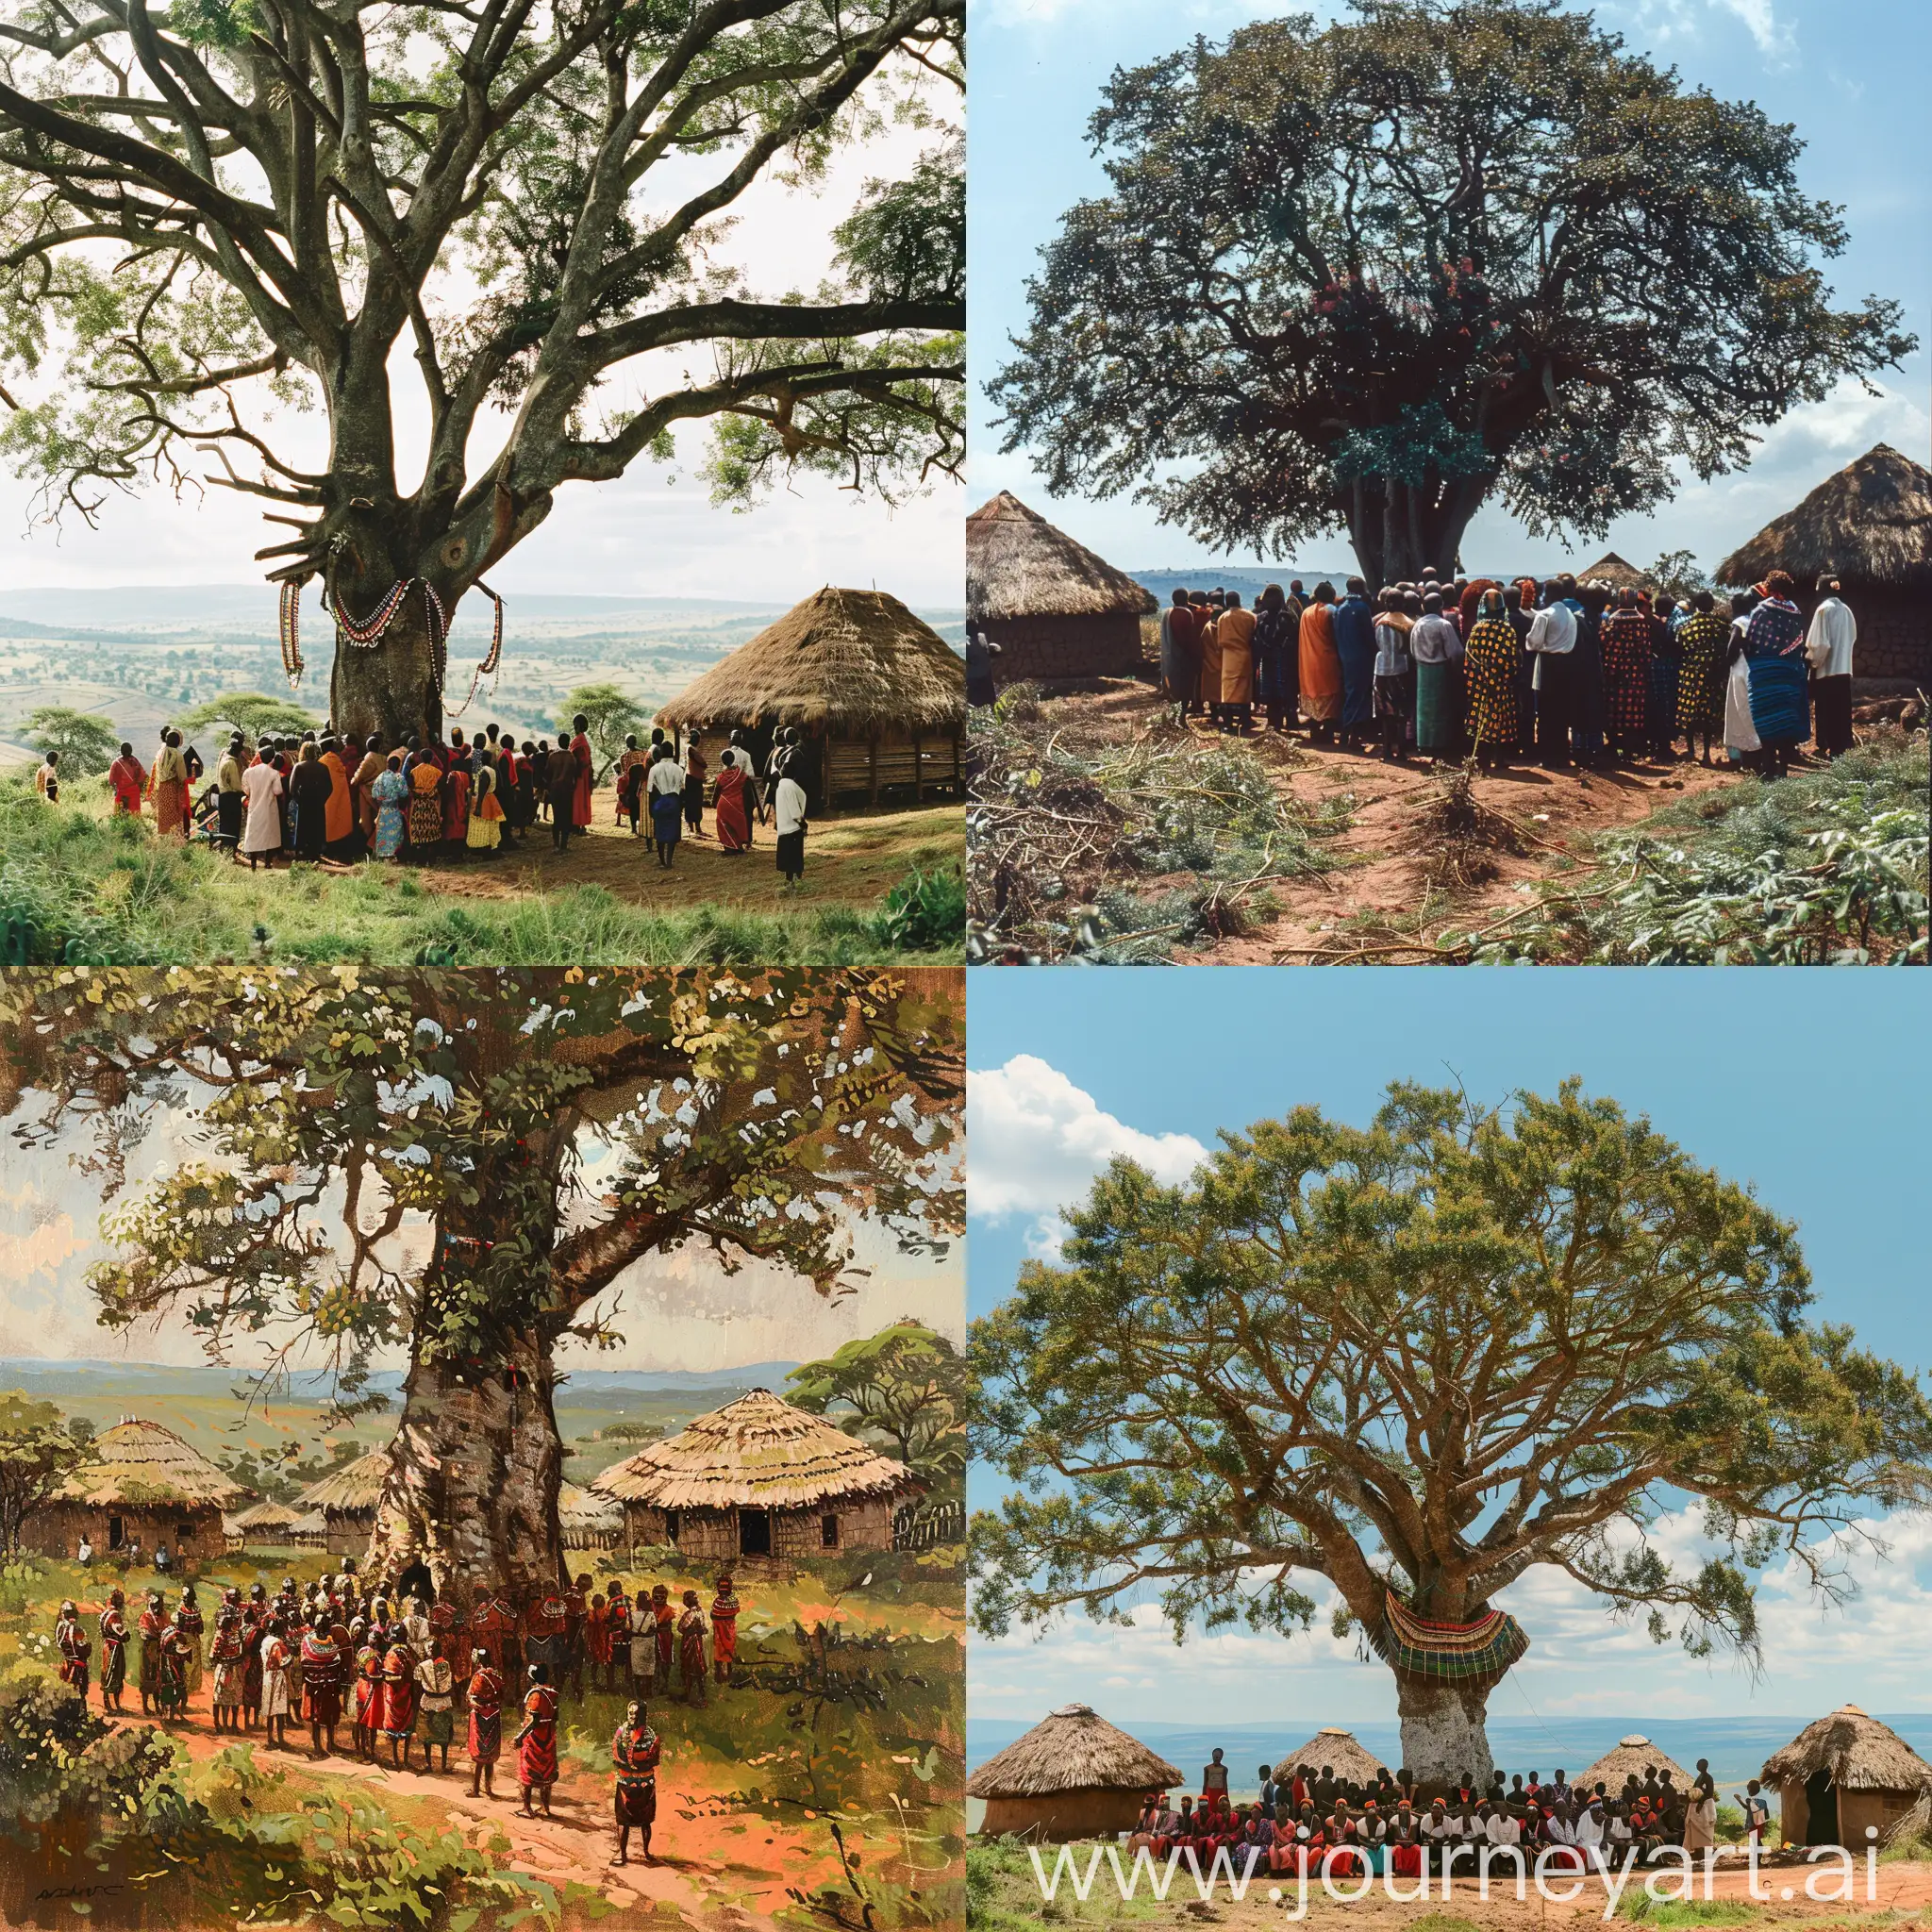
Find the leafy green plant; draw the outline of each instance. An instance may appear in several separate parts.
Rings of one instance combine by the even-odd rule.
[[[964,936],[966,914],[966,891],[962,873],[958,867],[939,867],[929,872],[915,870],[890,891],[877,924],[881,942],[895,952],[939,952],[958,947]]]

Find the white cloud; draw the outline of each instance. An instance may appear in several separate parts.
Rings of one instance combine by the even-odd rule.
[[[1715,0],[1721,9],[1732,13],[1743,22],[1761,52],[1770,57],[1782,58],[1795,52],[1794,32],[1790,23],[1778,20],[1773,0]]]
[[[973,1150],[969,1174],[969,1212],[993,1222],[1016,1213],[1039,1217],[1028,1245],[1044,1256],[1058,1250],[1058,1209],[1079,1197],[1116,1155],[1127,1157],[1168,1184],[1183,1181],[1206,1157],[1207,1149],[1191,1136],[1182,1133],[1148,1134],[1121,1122],[1049,1063],[1032,1055],[1016,1055],[1001,1068],[968,1073],[968,1141]]]

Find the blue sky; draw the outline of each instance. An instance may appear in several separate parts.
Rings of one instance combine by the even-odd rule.
[[[1101,504],[1049,498],[1024,451],[1002,457],[982,391],[1025,318],[1023,284],[1067,206],[1106,187],[1085,142],[1085,124],[1110,70],[1164,56],[1198,34],[1218,40],[1247,20],[1307,10],[1327,19],[1344,10],[1343,0],[973,0],[970,138],[971,368],[975,413],[970,476],[974,503],[1008,487],[1124,569],[1178,567],[1207,560],[1199,544],[1126,498]],[[1841,298],[1881,292],[1907,305],[1909,331],[1932,341],[1931,177],[1923,159],[1924,96],[1932,70],[1932,8],[1922,0],[1601,0],[1598,22],[1725,97],[1756,99],[1774,119],[1794,122],[1809,145],[1800,166],[1805,192],[1846,206],[1852,246],[1829,270]],[[1707,568],[1837,469],[1883,440],[1925,462],[1932,425],[1925,401],[1932,366],[1924,346],[1874,399],[1853,385],[1825,404],[1798,410],[1770,433],[1747,472],[1707,487],[1692,480],[1658,517],[1624,519],[1612,527],[1609,544],[1642,565],[1668,548],[1690,548]],[[1463,548],[1472,567],[1542,568],[1594,558],[1603,545],[1584,539],[1574,548],[1529,540],[1501,509],[1481,511]],[[1306,568],[1355,567],[1344,535],[1314,541],[1296,560]]]
[[[1365,1122],[1391,1078],[1460,1080],[1479,1102],[1580,1075],[1799,1224],[1824,1316],[1854,1324],[1865,1340],[1923,1372],[1932,1367],[1923,1319],[1932,1270],[1924,1232],[1932,1047],[1914,974],[1739,971],[1350,972],[1195,970],[1060,973],[978,971],[969,974],[970,1312],[982,1313],[1007,1291],[1022,1259],[1050,1250],[1056,1211],[1118,1150],[1179,1179],[1217,1133],[1310,1101],[1347,1121]],[[1492,1706],[1498,1716],[1783,1712],[1851,1700],[1883,1711],[1922,1707],[1932,1658],[1932,1523],[1890,1524],[1891,1559],[1858,1565],[1862,1594],[1846,1612],[1821,1612],[1788,1571],[1773,1572],[1763,1600],[1768,1668],[1758,1683],[1729,1662],[1697,1663],[1613,1624],[1576,1586],[1534,1573],[1506,1599],[1530,1630],[1534,1647]],[[1318,1722],[1377,1721],[1394,1715],[1388,1674],[1327,1637],[1198,1636],[1178,1652],[1152,1617],[1124,1633],[1078,1621],[1040,1641],[1025,1635],[973,1648],[970,1706],[975,1717],[1031,1718],[1077,1697],[1119,1722],[1236,1722],[1279,1707]],[[1666,1546],[1690,1554],[1694,1525],[1665,1524]],[[994,1479],[979,1476],[974,1503],[993,1500]]]

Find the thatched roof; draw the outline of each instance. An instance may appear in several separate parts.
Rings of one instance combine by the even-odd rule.
[[[588,1487],[601,1495],[669,1509],[724,1509],[732,1507],[800,1507],[920,1488],[904,1464],[880,1455],[830,1422],[787,1403],[768,1391],[757,1388],[720,1410],[696,1419],[676,1436],[652,1444],[597,1475]]]
[[[390,1466],[387,1447],[370,1451],[322,1478],[303,1491],[297,1501],[304,1509],[342,1512],[374,1511],[378,1504]]]
[[[1023,618],[1063,618],[1145,613],[1158,608],[1153,593],[1067,535],[1004,491],[967,517],[967,607],[970,621],[998,622]]]
[[[1717,581],[1737,587],[1759,582],[1773,569],[1784,569],[1807,589],[1824,571],[1836,572],[1850,584],[1904,589],[1932,589],[1932,474],[1888,445],[1880,444],[1815,489],[1793,509],[1772,523],[1717,566]]]
[[[273,1501],[262,1501],[242,1511],[232,1519],[233,1528],[245,1534],[252,1531],[286,1531],[291,1528],[299,1519],[301,1512],[288,1505]]]
[[[1076,1790],[1167,1790],[1184,1782],[1184,1774],[1123,1731],[1104,1721],[1086,1704],[1074,1703],[1058,1708],[974,1772],[967,1781],[966,1795],[981,1799],[1045,1796]]]
[[[859,734],[889,727],[941,732],[963,726],[965,662],[942,639],[891,594],[828,587],[811,595],[707,672],[658,710],[658,723],[672,727],[789,725]]]
[[[1591,566],[1574,573],[1580,584],[1595,581],[1606,582],[1617,588],[1645,589],[1653,587],[1653,580],[1649,575],[1630,563],[1617,553],[1611,551]]]
[[[574,1535],[587,1537],[621,1532],[625,1524],[622,1504],[565,1481],[560,1487],[558,1500],[559,1524],[567,1541]]]
[[[60,1500],[98,1505],[217,1506],[224,1508],[251,1494],[167,1427],[146,1420],[126,1418],[98,1436],[92,1459],[67,1476],[56,1493]]]
[[[1319,1774],[1324,1765],[1332,1767],[1334,1774],[1343,1782],[1367,1782],[1385,1767],[1385,1761],[1367,1751],[1349,1731],[1337,1727],[1324,1727],[1302,1746],[1284,1755],[1275,1767],[1276,1778],[1289,1778],[1304,1764]]]
[[[1675,1785],[1688,1789],[1691,1774],[1641,1734],[1632,1734],[1622,1738],[1614,1748],[1570,1780],[1574,1786],[1587,1790],[1601,1780],[1612,1795],[1621,1790],[1627,1776],[1634,1774],[1641,1782],[1646,1767],[1654,1767],[1660,1773],[1668,1772]]]
[[[1765,1762],[1759,1776],[1769,1784],[1802,1783],[1821,1770],[1828,1771],[1835,1785],[1841,1789],[1932,1794],[1932,1767],[1891,1729],[1852,1704],[1808,1724],[1797,1737]]]

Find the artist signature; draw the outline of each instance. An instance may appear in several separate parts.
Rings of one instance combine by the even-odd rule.
[[[92,1886],[74,1886],[53,1887],[42,1890],[37,1895],[37,1900],[59,1900],[87,1898],[118,1893],[126,1889],[124,1885],[116,1883]]]

